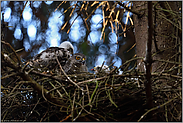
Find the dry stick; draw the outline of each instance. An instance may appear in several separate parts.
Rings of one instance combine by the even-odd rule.
[[[161,75],[166,76],[167,76],[175,78],[182,79],[182,76],[181,75],[177,76],[179,75],[175,75],[164,73],[152,73],[153,76],[163,76]],[[142,73],[142,75],[143,75],[143,74]]]
[[[26,114],[28,115],[24,117],[26,117],[25,121],[27,121],[27,118],[31,115],[38,104],[40,100],[40,97],[39,99],[35,105],[32,110],[29,114]]]
[[[22,64],[22,63],[19,56],[18,55],[12,46],[8,43],[4,41],[2,41],[0,42],[10,47],[14,53],[17,58],[20,65]]]
[[[107,78],[109,77],[107,76],[102,77],[93,79],[91,79],[83,81],[77,83],[78,85],[82,84],[93,81],[100,80]],[[122,74],[124,75],[112,75],[115,77],[128,77],[133,75],[126,75]],[[143,73],[143,75],[144,75],[144,74]]]
[[[7,114],[8,116],[8,111],[13,105],[13,103],[15,99],[15,97],[14,97],[10,105],[7,110],[6,110],[2,113],[6,112],[5,113],[1,121],[5,121],[4,120],[6,116]],[[2,114],[1,113],[1,115],[2,115]]]
[[[178,55],[176,54],[172,56],[168,59],[166,60],[162,61],[161,59],[159,62],[163,62],[157,69],[156,67],[156,70],[153,72],[155,72],[160,68],[166,63],[175,62],[173,61],[168,61],[171,59],[176,55]],[[155,60],[153,62],[157,61],[159,60]],[[165,61],[167,62],[165,62],[163,61]],[[153,55],[152,54],[152,56],[153,56]]]
[[[64,91],[67,96],[68,96],[68,94],[63,85],[57,81],[56,81],[60,86],[58,87],[61,87]]]
[[[46,112],[39,122],[43,122],[42,121],[48,113],[49,109],[48,108]]]
[[[72,26],[76,20],[79,16],[78,14],[76,18],[74,18],[74,19],[70,26],[69,27],[68,32],[67,30],[67,35],[69,33]]]
[[[84,81],[77,83],[78,85],[89,82],[97,80],[99,80],[107,78],[107,76],[103,76],[105,77],[95,78],[97,79],[92,79]]]
[[[133,58],[127,61],[118,68],[117,70],[121,69],[122,67],[132,61],[140,59],[144,59],[144,57],[136,57],[134,58]]]
[[[93,81],[100,80],[107,78],[109,76],[105,76],[103,77],[92,79],[87,80],[83,81],[77,83],[78,85]],[[178,75],[180,76],[176,75],[173,75],[165,73],[162,73],[161,75],[166,76],[168,76],[176,78],[182,79],[182,76]],[[135,75],[126,74],[128,75],[122,74],[120,75],[112,75],[115,77],[128,77],[133,76]],[[160,74],[161,73],[152,73],[153,76],[160,76]],[[145,76],[145,74],[143,73],[135,76],[138,76],[136,77],[141,76]]]
[[[82,109],[81,109],[77,116],[72,120],[74,121],[80,116],[82,111],[84,110]]]
[[[58,60],[57,56],[56,59],[58,63],[61,70],[66,77],[70,82],[76,86],[82,91],[84,90],[82,89],[77,85],[79,84],[77,84],[70,79],[62,68],[62,67],[59,61]]]
[[[144,119],[144,116],[148,114],[148,113],[152,111],[160,108],[169,103],[178,97],[179,97],[179,95],[177,96],[163,104],[159,106],[157,106],[149,110],[141,116],[139,120],[136,122],[139,122],[143,117]]]
[[[74,114],[74,106],[76,93],[76,89],[73,96],[73,101],[71,109],[71,114],[72,120],[73,122]]]
[[[168,122],[168,118],[167,111],[167,106],[165,104],[165,114],[166,122]],[[165,100],[164,99],[164,101],[165,101]]]
[[[118,3],[118,4],[123,7],[127,10],[133,13],[134,14],[135,14],[139,17],[141,17],[145,14],[142,14],[131,9],[130,9],[123,4],[125,3],[121,3],[119,0]]]
[[[71,115],[70,113],[67,117],[66,115],[66,118],[63,119],[59,122],[62,122],[68,119]]]
[[[39,75],[44,77],[48,77],[55,80],[60,81],[62,80],[63,83],[63,81],[60,77],[54,76],[47,74],[41,73],[34,70],[33,70],[29,72],[32,74]],[[65,80],[65,82],[66,82],[66,81]]]
[[[1,76],[1,80],[12,77],[17,75],[19,73],[13,73],[6,76],[2,77]]]
[[[41,85],[36,82],[37,81],[32,80],[32,79],[26,72],[22,71],[22,67],[18,66],[19,65],[13,64],[13,63],[10,58],[9,60],[1,51],[1,58],[4,59],[5,63],[6,62],[8,66],[9,67],[17,71],[18,75],[24,80],[24,82],[20,82],[19,84],[23,83],[24,84],[29,85],[33,88],[35,89],[33,90],[37,90],[40,95],[42,92],[43,91],[43,92],[45,96],[48,100],[50,100],[55,103],[61,105],[61,106],[64,105],[64,102],[57,99],[58,98],[53,98],[55,97],[51,94],[46,93],[49,91],[45,89],[41,90],[43,89],[42,88]]]
[[[115,61],[109,65],[108,68],[112,66],[116,61]],[[107,68],[106,67],[106,69],[107,69]]]
[[[102,65],[99,70],[99,73],[101,71],[103,66],[105,62],[104,60],[102,64]]]
[[[180,53],[178,58],[178,62],[181,62],[182,59],[181,54],[181,49],[182,49],[180,45],[178,47],[178,52]],[[181,42],[179,38],[178,40],[178,44],[181,44],[182,40]],[[178,73],[180,74],[181,70],[182,69],[178,69]],[[183,25],[179,22],[181,21],[178,22],[180,26]]]
[[[89,91],[88,86],[86,83],[86,88],[88,96],[89,104],[91,104],[91,100]],[[89,106],[92,107],[92,105]]]
[[[49,82],[54,89],[56,89],[56,90],[60,97],[62,98],[64,96],[59,92],[61,91],[57,90],[54,84],[52,84],[49,80]]]
[[[182,63],[180,62],[171,61],[167,60],[163,60],[159,59],[160,60],[153,60],[156,61],[165,62],[175,64],[182,66]]]
[[[87,113],[91,115],[95,115],[94,114],[88,111],[84,108],[86,106],[82,106],[80,103],[76,102],[75,103],[77,104]]]

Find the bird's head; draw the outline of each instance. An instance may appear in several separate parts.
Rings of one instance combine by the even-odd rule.
[[[73,56],[77,62],[82,64],[83,66],[86,62],[86,56],[83,54],[79,53],[75,53]]]
[[[59,48],[63,48],[70,52],[72,54],[73,54],[74,48],[72,44],[68,41],[65,41],[60,44]]]

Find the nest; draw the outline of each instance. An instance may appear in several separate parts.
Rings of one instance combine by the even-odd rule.
[[[124,70],[120,76],[115,72],[117,69],[112,70],[108,73],[99,72],[98,74],[86,73],[68,75],[66,74],[61,74],[55,71],[51,71],[47,72],[43,71],[39,71],[28,67],[27,64],[22,62],[16,54],[16,51],[12,50],[11,54],[2,50],[1,57],[2,57],[1,82],[1,121],[16,121],[20,122],[27,121],[38,121],[36,122],[45,121],[98,121],[154,121],[152,120],[161,121],[182,121],[182,75],[174,75],[170,74],[173,70],[162,73],[152,73],[151,76],[152,84],[153,108],[148,109],[146,104],[147,100],[146,89],[144,85],[146,81],[145,73],[138,71],[135,67],[129,70]],[[153,112],[153,117],[148,116],[149,112]],[[133,59],[124,63],[129,64]],[[5,44],[12,49],[6,42]]]

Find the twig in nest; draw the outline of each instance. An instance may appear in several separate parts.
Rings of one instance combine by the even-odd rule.
[[[60,121],[61,122],[62,122],[68,119],[71,115],[70,113],[66,118]]]
[[[108,68],[112,66],[116,61],[115,61],[109,65]]]
[[[55,80],[65,82],[67,81],[63,81],[60,77],[54,76],[47,74],[38,72],[34,70],[32,70],[31,73],[37,75],[43,76],[44,77],[48,77]]]
[[[8,43],[4,41],[1,41],[2,43],[10,47],[14,53],[17,58],[20,65],[22,64],[22,63],[19,56],[18,55],[12,46]]]
[[[79,103],[78,102],[74,102],[77,104],[87,113],[91,115],[95,115],[94,114],[86,110],[84,107],[88,105],[83,106]]]
[[[40,100],[40,97],[39,99],[35,105],[30,113],[25,116],[25,118],[26,116],[25,121],[27,121],[27,118],[30,117],[30,116],[33,112],[38,104]]]
[[[55,86],[54,87],[54,83],[53,85],[49,80],[49,82],[54,89],[56,89],[57,93],[58,93],[62,99],[63,95],[59,92],[61,91],[57,90]]]
[[[84,110],[82,109],[81,109],[77,116],[73,119],[73,121],[77,121],[75,120],[80,116],[82,111]]]
[[[98,73],[102,70],[103,64],[104,66],[105,61],[103,61],[102,66],[100,68]]]
[[[76,94],[76,89],[75,91],[73,97],[72,107],[71,112],[72,121],[74,121],[74,118],[73,120],[74,116],[74,106]]]
[[[157,106],[153,108],[152,108],[142,115],[138,121],[136,122],[139,122],[143,117],[144,119],[144,116],[148,114],[150,112],[159,108],[160,108],[169,103],[178,97],[180,96],[177,96],[172,99],[163,104],[159,106]]]
[[[130,62],[135,61],[133,60],[144,59],[144,57],[136,57],[134,58],[133,58],[127,61],[120,66],[117,70],[121,69],[122,67]]]
[[[104,71],[113,65],[116,61],[112,63],[107,67],[103,69]],[[109,73],[107,75],[111,74],[114,70],[114,69]],[[114,67],[116,68],[118,67]],[[101,66],[101,68],[102,68],[102,67]],[[116,70],[117,69],[115,69],[115,70]]]
[[[107,78],[107,76],[104,76],[104,77],[93,79],[88,80],[77,83],[79,84],[77,85],[81,84],[93,81],[99,80]]]
[[[91,100],[89,91],[88,86],[86,83],[86,88],[88,96],[89,104],[91,104]],[[92,105],[89,106],[92,107]]]
[[[114,65],[114,69],[111,70],[109,74],[108,72],[108,75],[113,75],[111,74],[117,70],[117,69],[116,65],[115,67]]]
[[[82,91],[84,90],[82,89],[74,82],[70,79],[62,68],[62,67],[59,61],[58,60],[57,56],[56,59],[58,63],[61,70],[66,77],[70,82],[76,86]]]
[[[61,105],[63,104],[64,105],[63,101],[61,101],[55,98],[53,98],[55,97],[51,94],[46,93],[49,91],[41,87],[42,86],[35,81],[33,80],[32,79],[26,72],[22,71],[22,67],[17,65],[18,64],[13,64],[12,60],[7,58],[6,55],[1,52],[2,59],[7,63],[8,67],[9,67],[15,70],[18,74],[24,81],[25,82],[21,82],[18,84],[16,85],[22,84],[29,85],[33,88],[39,92],[37,93],[44,93],[45,97],[49,100],[50,100],[55,103]],[[14,90],[13,88],[12,93]]]
[[[6,76],[2,77],[1,76],[1,80],[12,77],[17,75],[19,73],[13,73]]]

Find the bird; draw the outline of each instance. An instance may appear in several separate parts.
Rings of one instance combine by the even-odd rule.
[[[63,67],[64,72],[68,74],[76,74],[84,72],[88,72],[88,69],[86,65],[86,56],[84,54],[80,53],[75,53],[73,56],[68,59],[66,63]]]
[[[65,65],[67,60],[70,58],[73,53],[74,49],[73,45],[68,41],[65,41],[61,43],[59,47],[50,47],[43,51],[37,55],[31,60],[30,59],[29,65],[32,66],[40,68],[46,68],[51,70],[52,69],[56,68],[57,65],[58,67],[58,61],[57,63],[56,57],[57,57],[61,65],[63,66]]]
[[[92,69],[90,70],[94,71],[95,74],[100,73],[109,73],[110,71],[109,67],[106,65],[101,66],[103,65],[98,65],[96,66]],[[101,68],[102,66],[102,70]]]

